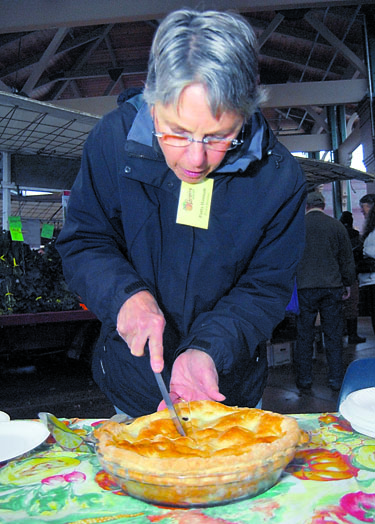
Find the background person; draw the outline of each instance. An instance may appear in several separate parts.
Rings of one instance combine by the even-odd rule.
[[[348,344],[358,344],[366,342],[366,338],[358,335],[359,298],[359,286],[357,278],[350,288],[350,296],[343,303],[343,311],[346,322],[346,329],[348,337]],[[362,258],[362,244],[359,231],[353,227],[353,217],[352,213],[348,211],[344,211],[340,217],[340,221],[345,227],[348,233],[352,246],[352,250],[355,263],[356,265]]]
[[[297,283],[300,314],[297,317],[297,338],[294,356],[294,361],[297,387],[302,391],[311,389],[312,383],[312,367],[313,347],[316,317],[319,312],[324,339],[329,372],[328,384],[335,392],[340,389],[343,373],[342,357],[343,345],[343,324],[342,301],[350,296],[350,288],[356,277],[354,260],[350,240],[346,230],[340,221],[327,215],[324,211],[325,207],[325,198],[318,190],[308,194],[306,208],[306,243],[303,255],[297,269]]]
[[[161,399],[152,370],[163,373],[173,400],[211,399],[241,406],[255,406],[261,398],[267,379],[267,355],[258,345],[270,337],[274,328],[283,318],[292,293],[295,270],[303,249],[304,231],[305,180],[298,163],[276,139],[257,107],[262,97],[257,81],[257,45],[254,32],[244,18],[228,13],[179,10],[168,15],[157,30],[151,50],[145,91],[128,99],[126,94],[121,97],[119,108],[105,116],[91,132],[84,149],[81,169],[70,196],[66,223],[59,237],[59,247],[68,284],[103,323],[101,336],[93,357],[93,377],[115,406],[133,416],[155,412]]]
[[[374,334],[375,332],[375,246],[375,211],[374,207],[375,199],[375,194],[366,194],[360,200],[361,211],[365,219],[363,232],[361,239],[363,246],[363,258],[359,261],[357,266],[360,291],[360,297],[364,304],[366,311],[370,314]]]

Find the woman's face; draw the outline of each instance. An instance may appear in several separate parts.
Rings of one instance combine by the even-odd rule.
[[[226,112],[213,117],[208,103],[204,86],[200,84],[191,84],[183,90],[176,108],[171,104],[163,105],[157,102],[152,109],[152,115],[154,119],[156,132],[188,136],[200,141],[206,137],[217,137],[229,139],[235,139],[243,126],[243,119],[239,114],[232,112]],[[189,183],[198,183],[219,166],[227,151],[217,151],[210,149],[204,144],[197,142],[192,142],[183,147],[176,147],[165,144],[159,137],[159,143],[168,165],[180,180]]]
[[[361,206],[361,211],[365,219],[366,219],[372,207],[372,205],[368,203],[363,203],[359,206]]]

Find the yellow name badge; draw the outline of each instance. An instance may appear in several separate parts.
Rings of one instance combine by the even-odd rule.
[[[212,196],[213,192],[213,187],[214,179],[207,178],[197,184],[190,184],[185,182],[181,182],[180,196],[178,205],[177,218],[176,222],[180,224],[207,229],[208,229]]]

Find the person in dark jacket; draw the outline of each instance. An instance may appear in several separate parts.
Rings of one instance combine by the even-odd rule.
[[[210,399],[240,406],[256,406],[261,399],[267,378],[267,357],[262,342],[269,339],[275,326],[284,318],[286,306],[291,298],[295,271],[304,246],[305,179],[297,161],[276,139],[258,108],[263,96],[258,80],[256,39],[253,30],[244,18],[238,15],[213,11],[201,12],[183,9],[169,14],[156,31],[150,55],[148,74],[144,92],[120,95],[118,108],[103,117],[90,134],[84,149],[81,168],[71,192],[66,222],[57,242],[67,281],[102,322],[101,335],[93,356],[93,377],[117,409],[134,416],[150,413],[163,406],[153,372],[162,372],[173,401]]]
[[[350,297],[343,302],[343,307],[344,317],[346,320],[348,339],[348,344],[360,344],[366,342],[366,338],[358,335],[359,298],[359,286],[357,278],[350,288]],[[351,243],[355,263],[362,259],[362,244],[359,231],[353,227],[353,217],[352,213],[348,211],[344,211],[340,217],[340,221],[345,227],[348,233]]]
[[[359,202],[360,203],[361,211],[365,219],[363,231],[361,236],[362,250],[362,259],[358,261],[357,268],[360,292],[360,298],[366,312],[370,315],[373,331],[375,335],[375,194],[369,193],[362,196]]]
[[[340,389],[343,373],[342,353],[343,347],[343,324],[342,301],[350,297],[350,286],[354,283],[356,276],[354,259],[351,244],[347,231],[341,222],[325,213],[325,200],[323,194],[318,191],[308,193],[306,209],[306,243],[303,255],[297,270],[297,287],[300,313],[297,317],[297,339],[294,354],[294,360],[297,386],[302,392],[311,389],[312,383],[312,368],[313,346],[316,319],[319,312],[323,331],[329,373],[328,384],[335,392]]]

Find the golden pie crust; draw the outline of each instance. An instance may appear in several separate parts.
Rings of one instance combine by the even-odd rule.
[[[303,435],[295,419],[291,417],[254,408],[230,407],[217,402],[205,400],[179,403],[175,406],[186,434],[185,438],[177,432],[167,409],[135,419],[131,424],[124,424],[108,421],[95,430],[98,457],[106,463],[123,468],[123,472],[131,471],[133,477],[143,481],[158,476],[161,483],[166,479],[191,484],[196,477],[200,477],[203,483],[214,476],[222,482],[233,481],[242,470],[248,474],[267,464],[272,464],[271,470],[285,467],[292,457]]]

